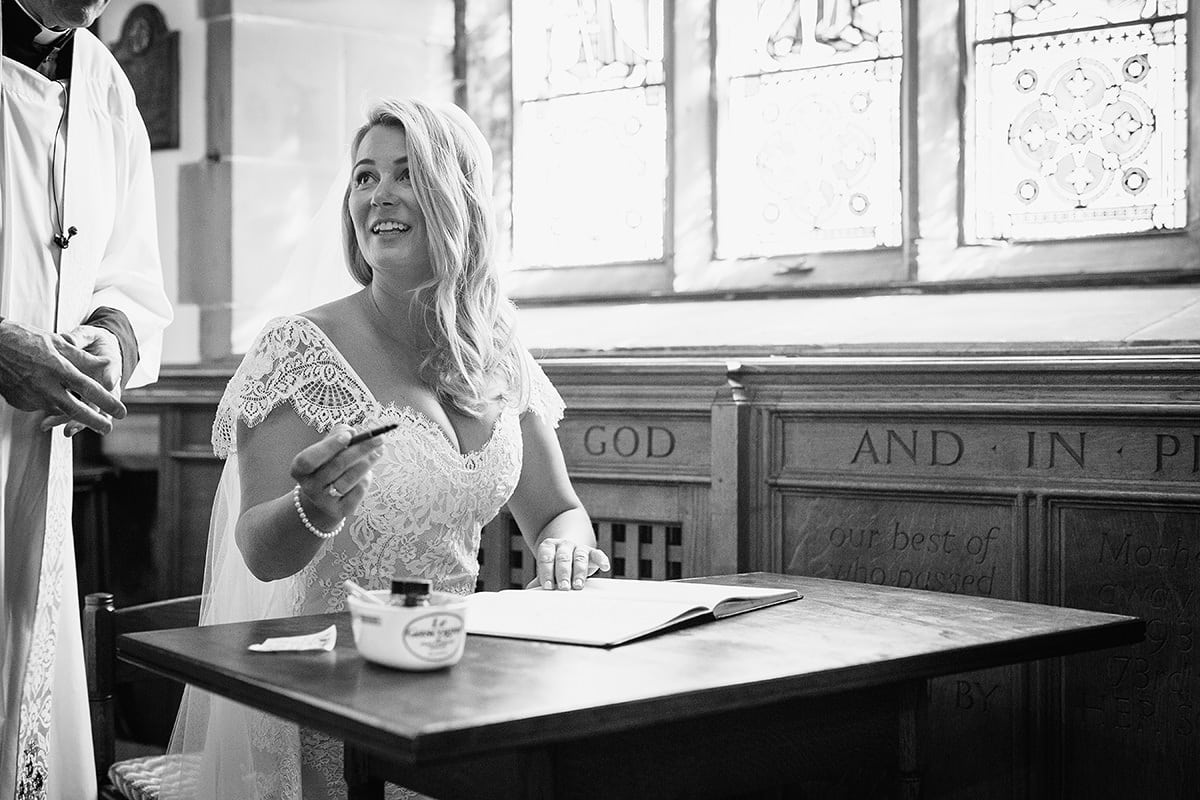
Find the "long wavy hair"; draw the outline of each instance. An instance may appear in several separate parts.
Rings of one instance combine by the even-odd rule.
[[[351,148],[352,162],[365,135],[377,125],[403,129],[407,141],[410,175],[415,196],[425,222],[433,277],[418,287],[412,300],[422,314],[433,346],[421,363],[421,375],[441,400],[467,415],[479,417],[500,400],[524,396],[527,390],[526,369],[515,331],[515,308],[501,291],[494,255],[495,225],[492,190],[490,149],[478,127],[457,106],[437,106],[415,99],[381,101],[369,110],[366,123],[356,133]],[[346,263],[353,278],[364,287],[371,283],[374,271],[362,255],[349,209],[352,180],[343,198],[342,219]]]

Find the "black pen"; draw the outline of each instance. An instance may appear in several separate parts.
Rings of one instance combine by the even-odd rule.
[[[398,423],[394,422],[364,431],[353,436],[348,442],[347,447],[350,447],[378,436],[382,435],[391,431],[398,427]]]

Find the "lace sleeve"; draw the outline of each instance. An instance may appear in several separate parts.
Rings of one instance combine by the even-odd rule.
[[[305,423],[323,433],[339,423],[358,425],[367,415],[367,393],[316,325],[301,317],[282,317],[270,321],[256,339],[227,386],[218,407],[212,433],[213,452],[223,460],[236,450],[236,424],[240,420],[251,428],[262,422],[276,406],[288,401]]]
[[[556,429],[564,414],[565,406],[563,399],[532,355],[525,350],[527,388],[526,392],[527,402],[525,410],[536,414]]]

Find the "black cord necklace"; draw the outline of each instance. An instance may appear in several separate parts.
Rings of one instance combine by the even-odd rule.
[[[70,98],[70,89],[65,80],[58,79],[54,81],[63,88],[64,95],[63,110],[55,132],[51,150],[50,189],[52,208],[52,222],[58,227],[52,238],[52,243],[63,249],[67,249],[73,236],[78,232],[76,227],[65,228],[65,192],[66,188],[69,150],[65,135],[63,139],[63,197],[59,197],[56,176],[58,142],[69,114]]]

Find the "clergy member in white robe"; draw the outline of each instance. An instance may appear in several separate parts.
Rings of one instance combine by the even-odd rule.
[[[4,47],[0,138],[0,322],[66,335],[74,331],[108,331],[90,342],[108,341],[101,351],[111,354],[119,342],[120,378],[127,387],[156,380],[163,330],[172,313],[162,285],[148,140],[131,87],[110,53],[84,27],[108,5],[106,0],[3,0]],[[72,447],[61,426],[46,432],[46,410],[25,411],[0,401],[0,712],[0,797],[91,800],[96,794],[71,532]],[[21,56],[9,44],[18,28],[29,28],[33,41],[20,41]],[[87,337],[78,334],[65,340],[83,347]],[[67,348],[72,364],[80,351]]]

